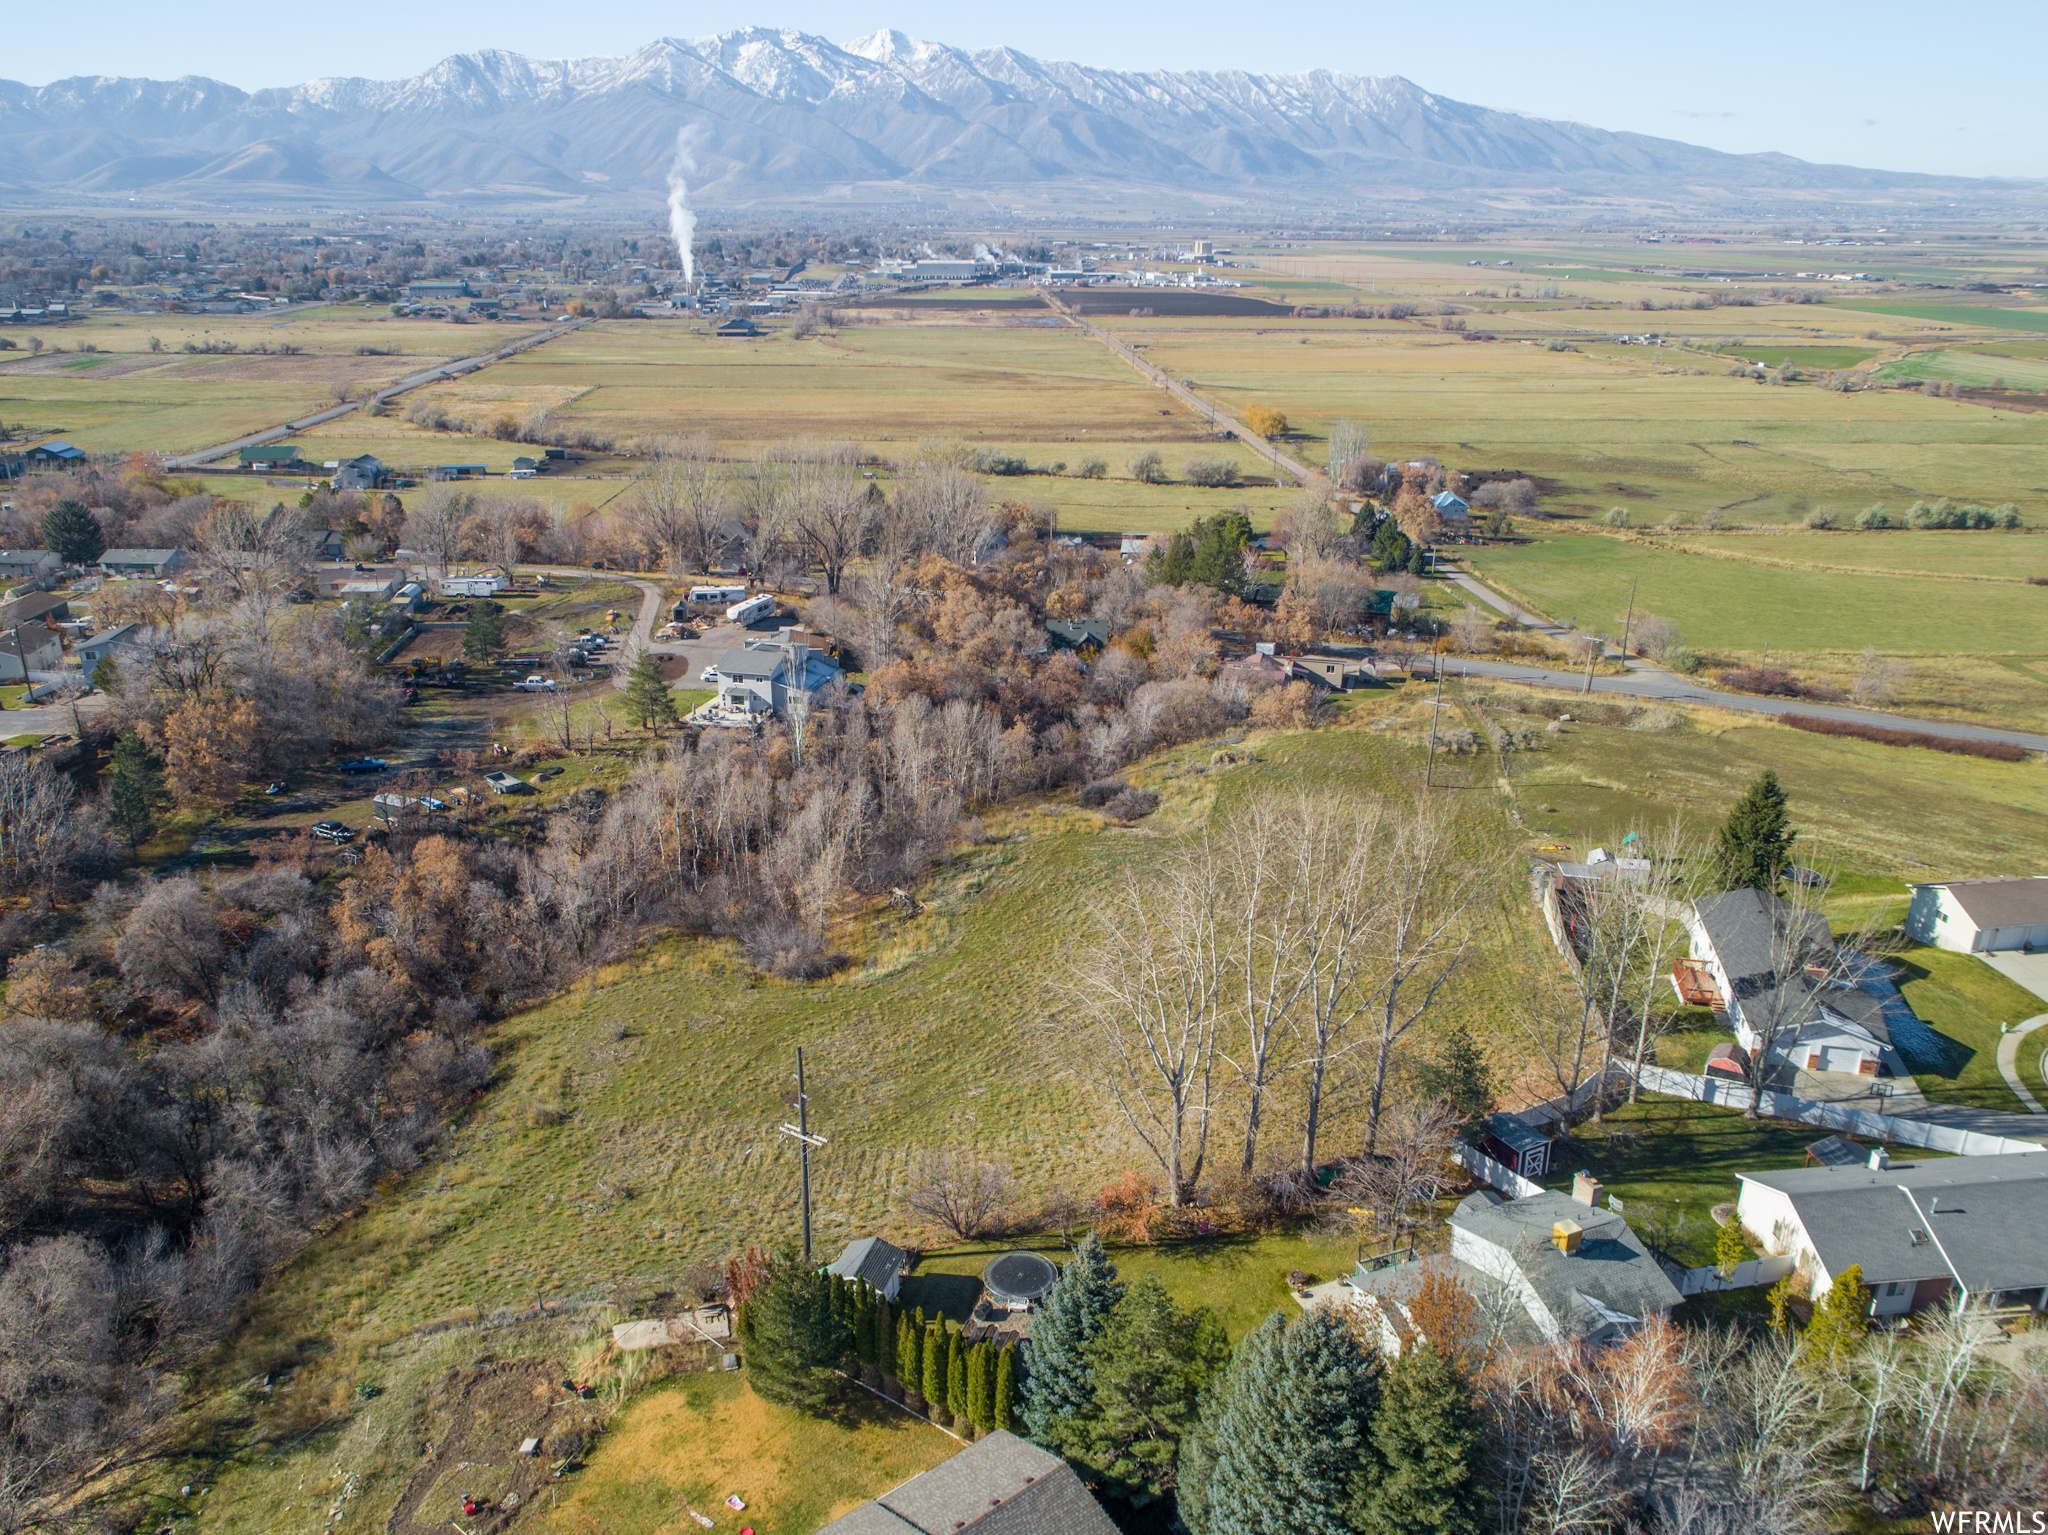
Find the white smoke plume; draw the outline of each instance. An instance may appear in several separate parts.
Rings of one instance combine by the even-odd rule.
[[[678,131],[675,151],[667,178],[669,227],[683,268],[686,290],[694,287],[694,261],[692,247],[696,217],[688,202],[687,178],[697,170],[691,151],[697,137],[697,129],[687,124]]]

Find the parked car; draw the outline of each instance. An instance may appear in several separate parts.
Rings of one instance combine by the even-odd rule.
[[[557,687],[555,680],[540,674],[530,674],[519,682],[514,684],[515,690],[534,692],[546,692],[555,691]]]
[[[343,823],[330,819],[315,823],[311,830],[317,838],[330,843],[343,844],[353,840],[355,832]]]
[[[530,788],[525,782],[504,771],[493,771],[485,774],[485,782],[495,793],[502,794],[514,792],[522,792]]]
[[[336,770],[343,773],[354,774],[375,772],[387,769],[391,764],[384,758],[364,756],[359,758],[338,760],[334,765]]]
[[[287,792],[287,785],[285,781],[271,781],[264,792],[266,796],[276,796]]]

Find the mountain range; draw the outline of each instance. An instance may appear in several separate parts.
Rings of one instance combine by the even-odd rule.
[[[2000,214],[2048,205],[2048,183],[1983,181],[1817,165],[1779,154],[1731,155],[1670,140],[1497,111],[1436,95],[1403,78],[1336,73],[1124,72],[1035,59],[1010,48],[967,51],[884,31],[841,46],[802,32],[753,28],[698,40],[663,38],[624,56],[554,62],[496,50],[457,55],[408,80],[325,79],[252,93],[200,76],[169,81],[85,76],[36,87],[0,80],[0,200],[11,204],[258,209],[303,207],[622,212],[661,200],[680,132],[688,148],[692,202],[707,208],[1007,208],[1017,212],[1294,211],[1368,223],[1450,215],[1525,219]]]

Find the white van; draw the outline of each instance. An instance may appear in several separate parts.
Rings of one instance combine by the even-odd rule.
[[[778,605],[776,597],[766,594],[762,594],[747,600],[738,602],[727,608],[725,616],[729,622],[743,626],[751,624],[754,620],[775,611]]]
[[[715,586],[708,585],[691,588],[687,599],[693,605],[716,606],[727,605],[743,601],[747,598],[747,587],[743,585],[733,586]]]

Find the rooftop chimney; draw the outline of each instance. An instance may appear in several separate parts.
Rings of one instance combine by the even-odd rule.
[[[1579,1252],[1583,1230],[1578,1222],[1570,1219],[1560,1219],[1553,1224],[1553,1241],[1558,1250],[1569,1255]]]
[[[1572,1197],[1577,1201],[1590,1207],[1596,1207],[1604,1190],[1602,1184],[1586,1170],[1576,1172],[1573,1180]]]
[[[1889,1170],[1889,1160],[1888,1151],[1882,1146],[1876,1146],[1869,1152],[1868,1165],[1871,1170]]]

